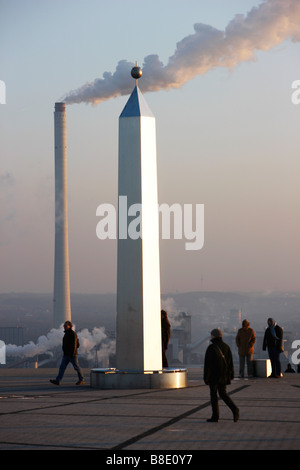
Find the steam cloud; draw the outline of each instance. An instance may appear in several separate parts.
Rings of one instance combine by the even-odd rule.
[[[161,305],[162,309],[166,310],[168,315],[169,320],[171,324],[171,327],[179,327],[181,326],[182,320],[180,316],[180,311],[177,307],[174,299],[170,297],[169,297],[164,300],[162,300]]]
[[[107,358],[115,353],[116,344],[115,340],[109,339],[106,334],[104,327],[95,327],[90,331],[86,328],[77,332],[80,344],[78,352],[80,356],[83,356],[87,359],[95,359],[95,353],[97,350],[97,359],[100,361]],[[48,354],[50,358],[53,356],[53,350],[59,347],[61,349],[64,332],[63,328],[53,328],[45,335],[40,336],[35,344],[32,340],[24,346],[19,346],[11,344],[6,344],[6,353],[7,357],[31,358],[44,354]],[[177,307],[173,298],[168,298],[162,301],[162,308],[167,310],[172,327],[176,327],[180,326],[181,321],[179,317],[180,312]]]
[[[43,335],[38,338],[37,343],[31,341],[27,344],[23,346],[19,346],[8,344],[6,347],[6,352],[7,356],[16,356],[26,358],[31,358],[38,355],[45,354],[53,355],[52,350],[59,346],[61,347],[64,333],[63,328],[55,329],[53,327],[47,335]],[[108,340],[107,336],[103,327],[100,328],[94,327],[91,333],[88,329],[84,329],[78,332],[78,336],[80,344],[79,353],[89,359],[93,358],[95,354],[95,349],[99,350],[97,351],[98,360],[115,352],[115,340]]]
[[[300,0],[266,0],[257,7],[253,7],[247,15],[237,14],[229,23],[224,32],[206,24],[198,23],[194,25],[195,32],[178,42],[174,54],[169,59],[166,66],[159,60],[158,55],[149,55],[144,59],[143,70],[143,76],[141,80],[141,88],[143,92],[166,90],[182,87],[185,83],[198,75],[203,75],[217,67],[232,68],[244,61],[254,60],[256,51],[266,51],[288,39],[296,42],[300,40]],[[120,60],[114,73],[105,72],[102,78],[98,78],[67,94],[62,100],[68,104],[85,102],[95,105],[111,98],[132,93],[132,79],[130,75],[130,71],[134,64],[125,60]]]

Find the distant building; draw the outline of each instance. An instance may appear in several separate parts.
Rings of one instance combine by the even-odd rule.
[[[170,341],[167,352],[167,355],[170,365],[182,364],[188,362],[186,354],[187,352],[187,345],[191,343],[191,316],[184,312],[180,312],[176,317],[176,321],[181,326],[175,327],[171,327],[171,336]]]
[[[24,340],[23,327],[0,327],[0,340],[4,341],[5,345],[12,344],[18,346],[23,346],[24,344]]]

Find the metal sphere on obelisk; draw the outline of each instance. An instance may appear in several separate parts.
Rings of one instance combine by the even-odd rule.
[[[136,66],[133,67],[131,71],[131,75],[134,79],[138,80],[137,79],[141,78],[142,74],[142,70],[141,67],[140,67],[136,65]]]

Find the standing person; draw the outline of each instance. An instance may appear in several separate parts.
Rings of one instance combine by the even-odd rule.
[[[204,365],[204,383],[210,386],[210,395],[212,410],[212,417],[206,421],[211,422],[219,422],[219,408],[217,392],[220,397],[231,410],[233,413],[233,418],[234,422],[237,422],[239,418],[239,409],[234,403],[228,395],[226,389],[226,385],[230,384],[232,379],[234,378],[234,372],[232,356],[230,348],[222,339],[222,331],[219,329],[213,329],[211,332],[211,342],[206,351]]]
[[[267,322],[268,326],[265,332],[264,337],[262,350],[263,348],[264,352],[268,348],[268,352],[271,363],[272,368],[272,372],[271,377],[277,378],[281,378],[281,365],[279,357],[281,352],[283,352],[283,329],[277,324],[273,318],[268,318]]]
[[[245,359],[247,363],[247,367],[248,377],[253,377],[253,362],[252,362],[254,350],[254,345],[256,341],[255,331],[251,328],[250,329],[250,324],[245,318],[242,323],[242,328],[239,329],[236,338],[236,344],[238,348],[239,360],[240,365],[239,370],[239,377],[244,378]]]
[[[78,375],[78,381],[75,385],[80,385],[85,383],[79,364],[78,365],[77,351],[80,345],[76,332],[72,329],[73,325],[69,320],[64,323],[64,327],[65,333],[63,339],[62,349],[64,354],[61,362],[58,374],[55,380],[50,380],[51,384],[59,385],[63,377],[66,368],[70,361]]]
[[[168,319],[167,313],[165,310],[161,310],[161,320],[162,340],[162,363],[163,367],[168,367],[168,361],[166,356],[166,352],[170,338],[170,329],[171,331],[170,323]]]

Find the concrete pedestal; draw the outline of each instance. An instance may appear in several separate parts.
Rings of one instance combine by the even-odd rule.
[[[253,360],[253,372],[255,377],[262,377],[266,378],[270,376],[272,372],[271,361],[268,359],[255,359],[257,360]]]
[[[136,371],[111,369],[107,368],[100,368],[96,369],[92,369],[90,376],[90,384],[92,388],[107,389],[144,389],[183,388],[187,386],[187,370],[183,369],[171,368],[154,371]]]

